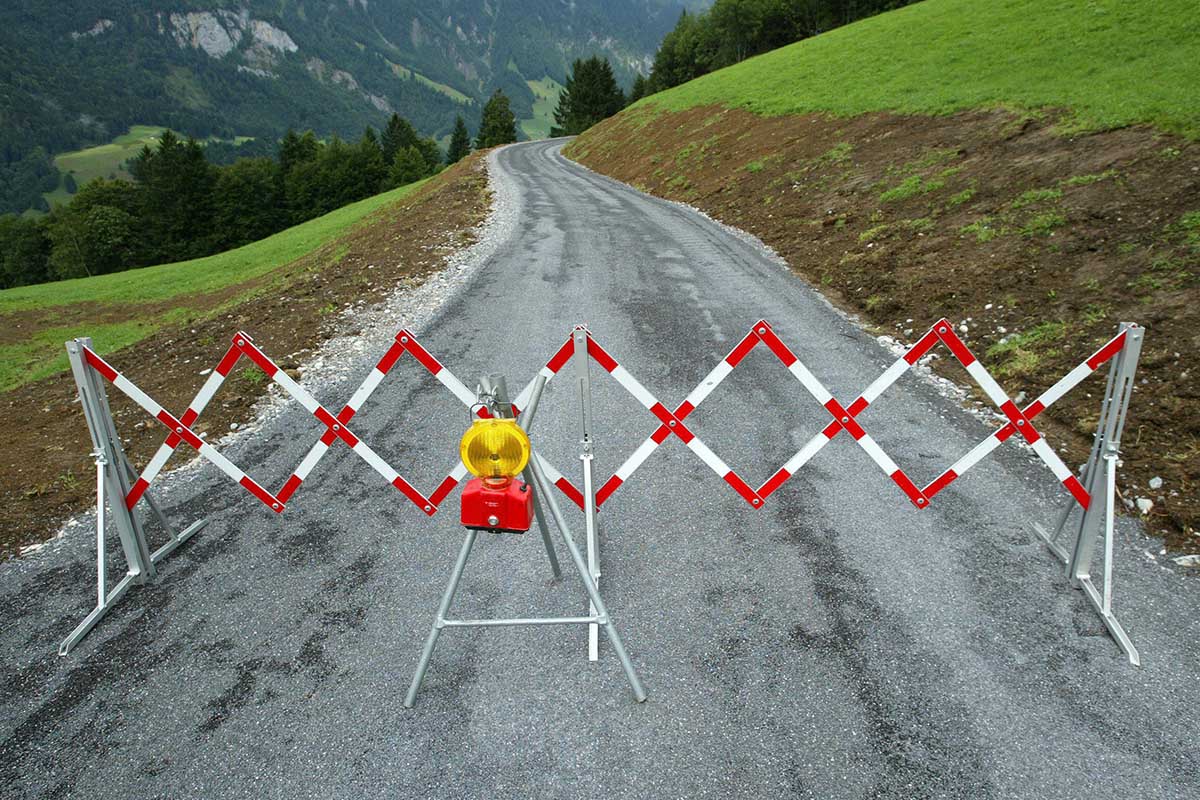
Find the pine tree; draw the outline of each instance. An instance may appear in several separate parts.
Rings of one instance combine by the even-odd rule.
[[[447,165],[456,163],[471,152],[471,142],[469,133],[461,115],[456,117],[455,125],[451,136],[446,159]]]
[[[290,127],[280,143],[278,157],[281,174],[285,176],[298,164],[314,160],[319,152],[320,144],[312,130],[307,131],[301,136],[296,134]]]
[[[647,80],[642,74],[638,73],[635,77],[629,94],[628,101],[630,105],[650,94]]]
[[[594,56],[586,60],[576,60],[561,92],[555,112],[555,125],[551,130],[551,136],[576,135],[602,120],[618,112],[625,104],[625,98],[617,84],[608,60]]]
[[[390,165],[394,160],[398,151],[411,146],[417,146],[419,138],[417,131],[406,119],[397,114],[393,113],[384,129],[381,139],[381,146],[384,162]]]
[[[428,166],[422,153],[414,146],[410,146],[397,151],[389,176],[392,183],[397,186],[411,183],[429,175]]]
[[[502,90],[497,88],[483,109],[479,132],[476,141],[475,149],[483,149],[516,141],[515,118],[511,110],[509,100]]]

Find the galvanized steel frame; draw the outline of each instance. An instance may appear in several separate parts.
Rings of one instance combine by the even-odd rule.
[[[1115,529],[1116,473],[1120,455],[1121,439],[1134,386],[1134,381],[1143,340],[1143,329],[1134,323],[1122,322],[1118,333],[1125,335],[1124,345],[1110,364],[1101,412],[1090,453],[1081,475],[1081,480],[1092,500],[1071,527],[1067,524],[1077,504],[1070,501],[1061,512],[1053,529],[1049,531],[1035,523],[1034,529],[1052,551],[1066,566],[1066,573],[1072,584],[1080,588],[1102,620],[1109,632],[1134,666],[1141,666],[1140,653],[1112,610],[1113,578],[1113,553]],[[1102,589],[1097,589],[1092,575],[1094,550],[1102,537],[1104,543]]]
[[[156,565],[208,523],[204,518],[194,522],[181,532],[175,531],[158,505],[147,491],[142,494],[152,512],[169,535],[168,541],[156,550],[151,551],[140,519],[126,501],[137,475],[125,452],[115,426],[103,383],[86,362],[85,352],[92,349],[92,339],[84,337],[66,343],[68,357],[93,446],[92,456],[96,466],[96,495],[97,605],[60,644],[59,655],[67,655],[125,594],[131,586],[156,576]],[[127,567],[126,573],[112,589],[108,590],[106,526],[109,515],[116,528]]]

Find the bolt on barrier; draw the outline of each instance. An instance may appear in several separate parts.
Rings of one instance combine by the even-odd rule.
[[[340,411],[334,414],[283,371],[241,331],[182,415],[174,417],[95,352],[90,339],[75,339],[66,345],[92,439],[97,470],[98,605],[63,642],[59,653],[67,654],[132,584],[155,577],[155,565],[206,524],[202,519],[176,534],[148,492],[178,446],[186,445],[274,512],[280,514],[330,448],[340,441],[425,514],[431,517],[469,472],[460,460],[430,493],[424,494],[349,428],[353,418],[406,353],[475,415],[486,417],[535,409],[543,388],[575,357],[581,416],[582,490],[535,451],[525,476],[534,493],[536,517],[555,577],[561,574],[544,514],[546,504],[574,556],[574,544],[549,490],[554,487],[584,511],[587,558],[581,575],[589,592],[589,615],[551,619],[589,625],[589,659],[598,658],[598,629],[605,625],[639,699],[645,695],[599,601],[599,522],[597,513],[663,443],[674,436],[753,508],[761,508],[769,497],[844,430],[918,509],[927,508],[935,497],[1004,442],[1017,435],[1044,462],[1071,497],[1052,530],[1037,529],[1054,554],[1066,561],[1068,578],[1085,593],[1132,664],[1140,664],[1139,653],[1112,612],[1115,475],[1121,435],[1131,396],[1144,330],[1133,323],[1121,323],[1115,336],[1025,407],[1020,409],[977,359],[946,319],[940,320],[850,403],[840,403],[764,320],[759,320],[672,412],[596,341],[589,329],[579,325],[509,404],[503,380],[487,377],[474,392],[437,360],[408,328],[402,330]],[[1007,421],[925,486],[918,486],[862,427],[857,417],[938,344],[945,346]],[[830,415],[830,422],[755,489],[687,427],[687,418],[757,346],[763,345]],[[323,433],[278,490],[272,493],[204,440],[192,429],[237,362],[244,357],[326,427]],[[658,425],[598,488],[592,468],[595,447],[588,364],[594,361],[648,411]],[[1089,460],[1078,477],[1063,462],[1033,423],[1047,409],[1104,364],[1110,365],[1106,390]],[[100,377],[124,394],[167,428],[167,437],[139,475],[135,473],[120,443]],[[106,589],[105,497],[128,565],[126,575],[111,592]],[[413,700],[441,627],[469,624],[444,619],[470,548],[465,545],[407,700]],[[142,498],[171,535],[168,544],[151,554],[135,508]],[[1098,590],[1092,578],[1093,553],[1099,539],[1104,538],[1103,590]],[[541,624],[547,620],[509,620],[479,624]],[[1067,525],[1075,508],[1081,512],[1077,523]]]

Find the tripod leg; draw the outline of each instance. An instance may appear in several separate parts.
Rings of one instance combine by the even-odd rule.
[[[545,499],[551,515],[559,529],[592,604],[596,609],[613,649],[620,661],[638,702],[644,702],[647,694],[636,671],[625,650],[621,639],[592,580],[588,567],[572,536],[543,471],[539,457],[536,452],[531,455],[530,465],[536,482],[536,487]]]
[[[435,620],[426,641],[404,702],[404,708],[412,708],[443,627],[445,619],[454,598],[469,556],[477,536],[477,531],[469,528],[440,603]]]

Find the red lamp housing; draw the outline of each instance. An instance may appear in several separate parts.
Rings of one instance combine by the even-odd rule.
[[[467,482],[462,493],[461,516],[462,524],[467,528],[499,532],[522,533],[530,529],[533,518],[533,492],[525,482],[512,478],[486,478],[476,477]]]

